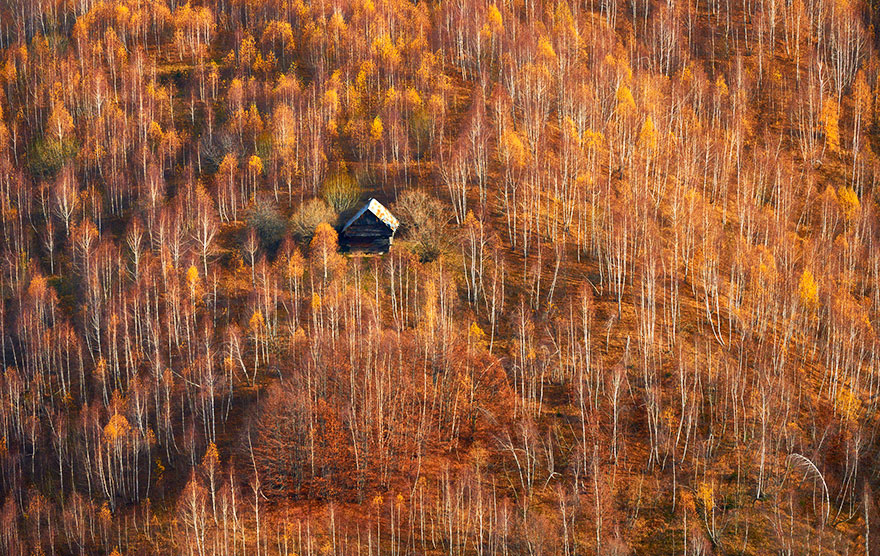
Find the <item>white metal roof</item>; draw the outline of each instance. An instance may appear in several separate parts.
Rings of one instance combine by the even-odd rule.
[[[362,216],[368,210],[387,226],[394,232],[399,227],[399,221],[392,215],[388,209],[375,199],[371,198],[345,225],[342,229],[343,232]]]

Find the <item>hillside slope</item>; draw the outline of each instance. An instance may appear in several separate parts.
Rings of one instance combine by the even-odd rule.
[[[22,1],[0,2],[0,257],[0,553],[7,554],[517,554],[869,554],[880,551],[878,439],[880,268],[877,6],[848,0],[776,2],[440,2],[231,0],[183,3],[178,0]],[[402,222],[389,253],[341,255],[336,228],[373,196]]]

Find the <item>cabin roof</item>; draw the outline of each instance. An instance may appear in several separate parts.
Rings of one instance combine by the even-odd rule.
[[[388,227],[394,233],[399,225],[399,221],[380,202],[372,197],[358,212],[354,214],[343,227],[341,231],[343,233],[364,214],[369,211]]]

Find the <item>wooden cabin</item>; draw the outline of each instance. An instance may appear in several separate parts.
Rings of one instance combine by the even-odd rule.
[[[384,253],[388,251],[393,240],[393,236],[399,225],[399,221],[378,201],[372,198],[353,215],[341,229],[339,235],[339,245],[342,250],[348,252]]]

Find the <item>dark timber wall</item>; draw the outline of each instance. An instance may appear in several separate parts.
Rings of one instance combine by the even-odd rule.
[[[393,231],[369,210],[363,213],[360,217],[341,233],[339,240],[340,248],[345,252],[357,251],[381,253],[387,252],[390,247]]]

